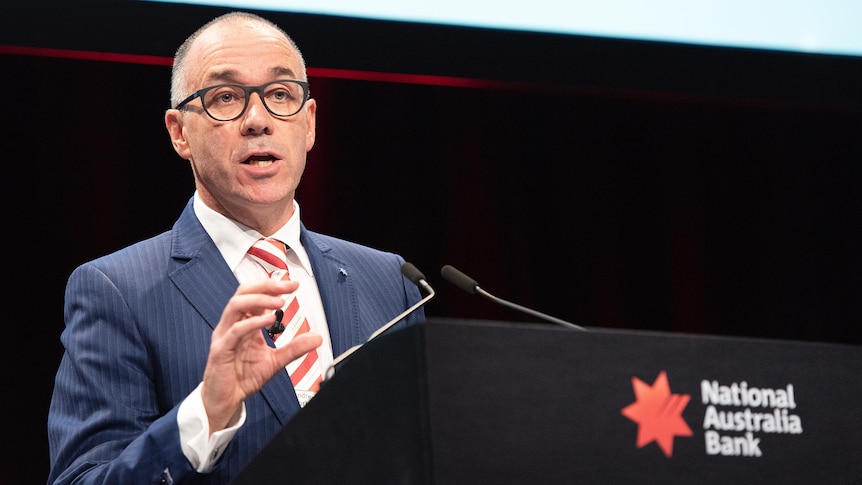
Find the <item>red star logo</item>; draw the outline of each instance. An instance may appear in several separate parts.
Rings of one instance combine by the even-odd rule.
[[[631,378],[636,401],[621,410],[621,414],[639,424],[636,446],[640,448],[645,446],[654,440],[668,458],[672,456],[674,436],[692,436],[692,431],[683,419],[681,415],[690,399],[690,394],[671,394],[666,372],[662,371],[658,376],[652,386],[635,377]]]

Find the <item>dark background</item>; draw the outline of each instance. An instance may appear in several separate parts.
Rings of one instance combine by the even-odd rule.
[[[407,24],[264,12],[296,38],[307,60],[313,96],[318,100],[318,139],[298,195],[307,227],[399,253],[422,270],[439,295],[425,309],[431,316],[526,321],[532,319],[462,292],[439,277],[440,266],[450,263],[473,277],[491,293],[580,325],[763,338],[860,344],[862,315],[862,194],[862,58],[853,58]],[[82,262],[169,229],[194,189],[189,167],[172,150],[162,119],[169,98],[169,57],[188,34],[225,9],[119,1],[4,4],[0,22],[5,162],[2,170],[7,272],[3,373],[8,395],[4,409],[11,426],[4,442],[3,483],[44,483],[48,466],[45,423],[54,374],[61,356],[63,290],[68,273]],[[155,62],[121,57],[113,61],[81,59],[92,52],[155,56]],[[399,74],[443,76],[419,84]]]

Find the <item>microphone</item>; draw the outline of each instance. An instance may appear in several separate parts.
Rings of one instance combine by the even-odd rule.
[[[511,302],[505,300],[495,296],[484,290],[479,286],[477,282],[465,274],[450,265],[446,265],[441,268],[441,276],[448,281],[466,292],[472,294],[479,294],[488,299],[494,302],[541,319],[553,323],[569,328],[581,331],[588,331],[586,328]]]
[[[266,328],[270,338],[274,339],[275,335],[282,333],[284,331],[285,327],[282,321],[284,313],[282,309],[278,309],[274,311],[275,321],[270,327]]]
[[[324,381],[331,379],[335,373],[335,367],[360,348],[375,338],[413,313],[433,298],[436,293],[426,280],[424,276],[412,263],[406,262],[401,265],[401,272],[408,280],[426,291],[427,295],[419,301],[378,329],[363,343],[353,346],[335,358],[327,370],[324,377]]]

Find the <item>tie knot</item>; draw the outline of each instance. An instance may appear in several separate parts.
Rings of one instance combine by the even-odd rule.
[[[287,271],[286,256],[287,247],[283,242],[270,238],[260,238],[248,251],[249,255],[266,269],[267,273],[271,274],[277,270]]]

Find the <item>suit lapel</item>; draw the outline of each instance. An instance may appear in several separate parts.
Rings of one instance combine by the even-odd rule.
[[[356,286],[351,275],[351,268],[348,263],[334,254],[330,247],[302,225],[301,230],[301,241],[308,255],[319,290],[329,330],[334,355],[339,355],[360,340],[360,326]]]

